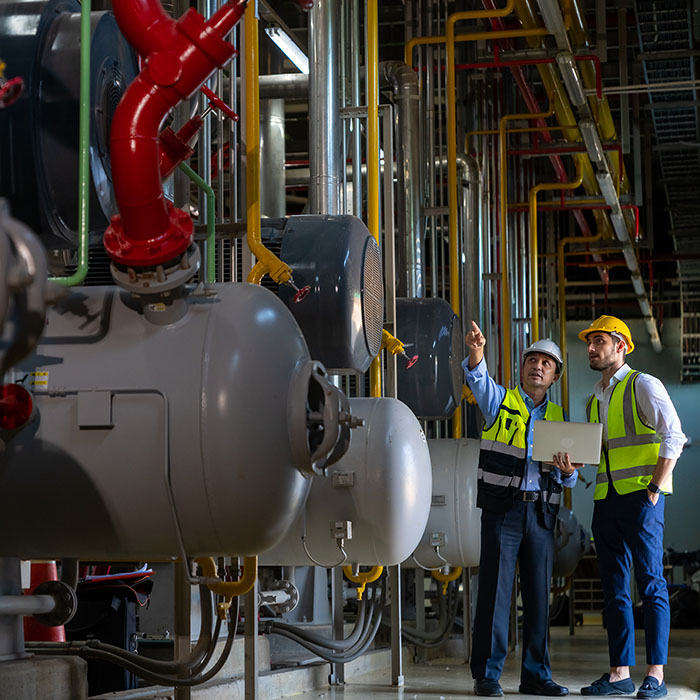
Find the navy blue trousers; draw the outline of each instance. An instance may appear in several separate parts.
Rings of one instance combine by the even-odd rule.
[[[481,530],[481,555],[479,569],[479,583],[470,666],[473,678],[499,679],[506,659],[512,588],[515,576],[516,562],[519,562],[520,582],[523,607],[523,633],[521,683],[536,683],[552,679],[547,645],[550,585],[554,548],[553,531],[545,528],[538,513],[541,504],[515,501],[511,509],[503,514],[482,511]]]
[[[633,563],[636,582],[642,599],[646,647],[646,660],[648,665],[661,665],[666,664],[670,623],[670,614],[667,584],[663,576],[663,561],[664,497],[661,493],[655,506],[650,502],[645,489],[624,495],[611,494],[608,498],[595,502],[592,526],[604,597],[605,613],[611,666],[635,666],[635,648],[633,610],[630,592],[630,568]]]

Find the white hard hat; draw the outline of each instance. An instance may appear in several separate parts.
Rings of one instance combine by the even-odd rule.
[[[527,348],[523,353],[523,357],[524,357],[533,352],[543,353],[552,357],[557,361],[560,370],[563,364],[563,357],[560,348],[555,342],[550,339],[542,339],[536,341]]]

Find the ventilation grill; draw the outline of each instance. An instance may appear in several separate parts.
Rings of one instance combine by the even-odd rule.
[[[369,354],[374,357],[379,352],[382,338],[383,318],[383,288],[379,250],[374,238],[369,238],[365,248],[362,287],[363,291],[362,302],[365,336]]]

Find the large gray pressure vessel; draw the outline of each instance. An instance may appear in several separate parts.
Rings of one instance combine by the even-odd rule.
[[[352,398],[349,403],[354,417],[364,418],[364,425],[352,431],[350,447],[344,456],[328,470],[328,478],[315,478],[305,508],[280,545],[264,554],[260,563],[272,565],[308,565],[317,562],[328,567],[339,564],[343,557],[330,531],[331,526],[351,522],[352,537],[344,542],[348,563],[367,565],[394,565],[404,560],[417,545],[424,530],[430,507],[431,481],[430,456],[420,423],[405,404],[393,398]]]
[[[309,402],[321,416],[336,390],[314,384],[313,368],[302,333],[286,307],[273,293],[252,284],[216,285],[187,297],[187,312],[175,322],[158,324],[159,313],[167,321],[168,311],[162,304],[154,304],[146,317],[129,294],[111,287],[80,288],[49,312],[44,337],[35,352],[14,369],[15,380],[39,383],[34,395],[38,414],[32,423],[9,442],[0,464],[0,556],[31,558],[78,557],[84,559],[166,559],[180,554],[176,532],[179,525],[187,555],[256,554],[276,545],[296,519],[306,499],[311,481],[304,453],[318,436],[310,434],[306,419]],[[340,431],[336,424],[327,450],[334,450]]]
[[[472,567],[478,565],[480,554],[481,511],[476,506],[477,477],[480,441],[473,439],[430,439],[428,443],[432,464],[433,483],[430,515],[423,535],[412,557],[404,562],[405,566],[414,567],[418,565],[430,568],[442,566],[447,562],[452,566]]]

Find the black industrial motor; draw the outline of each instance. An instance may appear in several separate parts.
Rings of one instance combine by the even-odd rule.
[[[456,316],[447,302],[438,298],[398,298],[396,302],[396,321],[397,337],[402,341],[409,356],[419,355],[419,361],[408,370],[400,361],[398,365],[398,398],[409,406],[419,418],[440,420],[450,418],[461,401],[463,374],[461,363],[464,356],[463,334],[460,319]]]
[[[0,0],[0,43],[7,76],[24,78],[25,91],[9,110],[0,110],[0,196],[9,199],[14,215],[35,230],[48,248],[75,247],[78,235],[78,175],[80,56],[80,4],[75,0]],[[112,186],[108,148],[111,120],[119,100],[138,71],[135,55],[121,34],[112,13],[96,12],[91,14],[90,103],[90,242],[98,243],[111,215],[117,213]]]
[[[312,358],[321,362],[330,373],[365,372],[381,347],[383,320],[383,288],[379,249],[365,225],[355,217],[347,215],[300,215],[285,219],[269,220],[262,230],[263,242],[293,269],[293,281],[298,288],[310,287],[308,295],[298,303],[294,302],[295,291],[287,285],[280,285],[278,292],[280,298],[287,304],[303,332]]]

